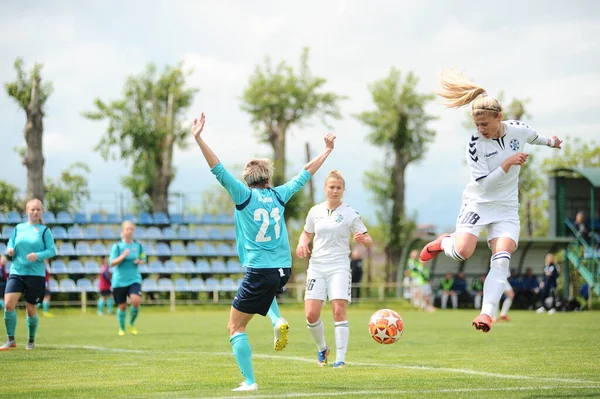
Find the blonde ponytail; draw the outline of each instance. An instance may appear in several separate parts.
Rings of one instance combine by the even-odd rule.
[[[458,108],[472,103],[472,116],[478,116],[484,113],[491,113],[495,118],[502,111],[502,107],[496,99],[487,95],[486,90],[482,87],[475,84],[464,77],[464,75],[455,71],[447,71],[440,74],[440,81],[441,89],[435,93],[445,99],[445,106],[451,108]]]

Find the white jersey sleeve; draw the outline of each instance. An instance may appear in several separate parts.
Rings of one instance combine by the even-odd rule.
[[[315,210],[316,206],[313,206],[309,211],[307,215],[304,227],[304,231],[305,231],[310,234],[314,234],[315,232]]]
[[[363,233],[367,233],[367,229],[362,220],[359,214],[354,210],[355,213],[352,222],[352,226],[351,228],[353,233],[358,233],[356,232]]]
[[[526,138],[526,142],[533,145],[549,145],[549,139],[545,137],[540,135],[533,129],[526,124],[519,121],[511,120],[506,122],[509,126],[513,128],[522,135]]]

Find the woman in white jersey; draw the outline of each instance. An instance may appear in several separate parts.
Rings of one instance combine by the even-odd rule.
[[[349,327],[346,314],[348,304],[351,299],[351,279],[349,238],[368,247],[372,245],[372,240],[358,213],[349,205],[341,201],[345,188],[345,182],[340,172],[332,169],[325,182],[325,191],[326,201],[311,208],[307,216],[304,229],[300,236],[296,252],[298,258],[305,258],[310,253],[309,244],[314,236],[313,248],[309,263],[305,295],[305,311],[308,328],[318,347],[318,365],[322,367],[327,364],[329,349],[325,341],[324,327],[320,317],[322,307],[327,298],[331,301],[335,326],[336,358],[333,368],[345,367],[345,359],[349,338]]]
[[[548,138],[542,137],[524,123],[517,121],[503,121],[502,108],[497,100],[487,95],[486,91],[458,74],[448,73],[441,77],[442,90],[437,94],[446,99],[446,107],[459,107],[472,104],[472,117],[478,131],[472,134],[466,147],[466,158],[471,174],[471,178],[463,193],[462,207],[456,223],[456,231],[452,234],[444,234],[426,245],[421,252],[421,261],[428,261],[443,252],[449,257],[462,262],[472,255],[476,247],[479,234],[487,227],[488,233],[488,244],[492,252],[491,267],[484,284],[483,303],[480,314],[473,321],[473,327],[486,333],[491,329],[492,316],[505,289],[511,256],[517,247],[520,228],[518,212],[518,179],[520,168],[527,160],[528,154],[523,152],[525,144],[542,145],[560,149],[562,141],[555,136]]]

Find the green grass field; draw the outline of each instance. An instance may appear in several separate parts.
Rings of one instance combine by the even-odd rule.
[[[297,306],[282,306],[282,312],[291,324],[290,343],[283,352],[275,353],[272,348],[272,329],[268,318],[255,317],[248,328],[259,392],[230,392],[242,379],[230,349],[226,328],[229,308],[201,307],[179,308],[175,314],[159,308],[143,307],[138,320],[139,335],[118,337],[116,317],[57,310],[55,319],[41,318],[36,350],[25,351],[26,336],[24,310],[20,310],[17,331],[18,349],[0,353],[1,384],[0,397],[5,398],[295,398],[306,397],[333,398],[426,397],[569,398],[600,397],[600,312],[543,314],[521,311],[512,311],[513,322],[496,324],[488,335],[474,330],[469,324],[477,312],[464,310],[427,313],[404,309],[398,304],[392,305],[403,317],[405,324],[404,336],[396,344],[385,346],[376,344],[367,333],[367,322],[372,312],[384,305],[361,305],[350,308],[351,340],[345,369],[321,368],[316,367],[316,349],[306,329],[302,309]],[[331,308],[326,305],[323,315],[329,344],[334,346]],[[333,349],[330,365],[335,358]]]

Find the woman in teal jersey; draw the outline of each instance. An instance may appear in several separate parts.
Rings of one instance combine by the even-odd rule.
[[[125,335],[127,298],[129,297],[131,303],[130,310],[130,318],[129,325],[131,334],[137,335],[138,331],[134,324],[138,315],[141,302],[141,287],[142,277],[137,265],[145,263],[146,257],[142,245],[133,239],[135,229],[135,225],[130,221],[124,221],[122,224],[122,231],[121,233],[122,241],[114,244],[111,250],[109,261],[110,266],[115,266],[111,283],[113,291],[114,300],[118,307],[117,312],[117,317],[119,325],[119,330],[118,334],[121,336]]]
[[[255,380],[251,357],[251,350],[245,330],[246,326],[255,314],[267,315],[278,290],[287,284],[291,271],[291,255],[287,230],[284,217],[285,205],[294,194],[299,191],[321,166],[333,149],[335,136],[331,133],[325,136],[325,151],[308,163],[300,173],[283,185],[272,188],[273,164],[269,159],[252,159],[246,163],[242,176],[246,184],[236,179],[226,170],[217,157],[204,141],[201,135],[205,122],[205,117],[203,113],[200,118],[193,121],[192,132],[196,141],[212,172],[220,183],[228,192],[235,205],[234,220],[238,253],[242,265],[246,267],[246,274],[234,298],[230,312],[228,327],[232,349],[244,380],[234,391],[248,391],[257,390],[258,386]]]
[[[0,346],[0,350],[8,350],[16,347],[15,333],[17,321],[16,305],[22,294],[26,301],[26,321],[29,337],[25,350],[31,350],[35,348],[34,343],[38,325],[37,304],[43,299],[45,291],[45,281],[46,269],[44,260],[54,257],[56,253],[54,240],[51,230],[46,226],[42,224],[43,204],[39,199],[32,199],[26,203],[27,222],[18,224],[13,231],[7,245],[7,255],[13,257],[10,273],[6,286],[4,298],[5,303],[4,318],[8,339],[4,345]]]

